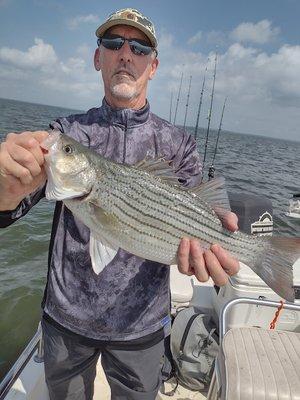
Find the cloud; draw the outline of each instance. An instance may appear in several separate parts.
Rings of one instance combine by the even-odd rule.
[[[300,46],[283,45],[270,55],[259,47],[234,43],[219,51],[218,59],[212,127],[218,126],[223,100],[228,96],[228,104],[224,122],[224,129],[249,133],[266,134],[281,137],[283,132],[287,132],[287,136],[297,138],[297,128],[300,123]],[[206,83],[200,120],[200,125],[206,126],[212,82],[214,58],[214,53],[207,54],[178,47],[174,42],[173,36],[165,32],[159,40],[163,45],[160,51],[160,64],[156,76],[151,83],[150,100],[155,112],[168,118],[171,94],[173,91],[173,114],[175,107],[181,74],[183,70],[184,76],[178,110],[177,123],[183,123],[189,80],[189,74],[193,76],[187,121],[190,126],[195,125],[197,111],[205,67],[208,62],[208,71],[206,75]]]
[[[34,40],[35,44],[26,51],[21,51],[17,49],[13,49],[6,47],[2,47],[0,50],[0,61],[16,66],[16,67],[33,69],[43,67],[49,67],[57,62],[57,57],[52,45],[44,43],[43,39],[35,38]]]
[[[201,40],[202,43],[206,45],[213,46],[211,45],[224,47],[228,46],[234,42],[242,43],[261,44],[265,44],[274,40],[278,37],[280,30],[278,27],[272,27],[272,23],[266,19],[256,23],[248,22],[244,22],[238,25],[235,29],[230,32],[223,31],[213,30],[206,32],[198,31],[195,35],[188,39],[187,43],[191,45],[197,43]]]
[[[229,43],[228,33],[220,31],[212,30],[213,31],[205,32],[199,31],[194,35],[187,40],[187,44],[189,45],[193,45],[202,42],[203,45],[207,45],[212,46],[210,45],[219,46],[224,46]]]
[[[13,81],[17,81],[26,80],[28,75],[27,72],[20,69],[16,68],[12,65],[7,65],[3,64],[2,66],[0,63],[0,85],[4,83],[4,82],[9,83]]]
[[[275,52],[270,55],[258,49],[243,46],[237,43],[230,46],[226,52],[220,55],[219,59],[220,69],[218,73],[219,80],[218,86],[224,94],[228,92],[232,97],[239,98],[239,101],[244,101],[245,104],[254,100],[258,104],[263,102],[273,106],[277,105],[285,109],[291,105],[300,108],[300,77],[298,73],[300,66],[300,46],[291,46],[285,45],[281,47]]]
[[[42,39],[35,38],[35,44],[26,51],[22,51],[18,49],[4,47],[0,48],[0,90],[3,97],[15,97],[25,100],[27,99],[22,97],[24,92],[26,95],[34,93],[35,97],[28,100],[49,104],[54,104],[78,108],[85,108],[85,104],[91,102],[99,101],[99,94],[103,93],[102,87],[99,83],[99,79],[93,67],[92,60],[92,51],[89,63],[81,54],[89,52],[90,49],[86,46],[80,46],[77,50],[78,56],[74,56],[66,59],[59,59],[52,45],[44,42]]]
[[[299,139],[297,130],[300,123],[300,46],[286,44],[269,54],[258,46],[234,42],[219,50],[212,123],[212,128],[218,127],[224,97],[229,97],[224,119],[224,129],[247,133],[264,134],[282,137],[284,131],[287,137]],[[11,97],[44,103],[84,109],[100,104],[103,93],[103,85],[99,74],[95,72],[92,62],[93,49],[84,44],[78,47],[70,58],[59,58],[51,44],[35,38],[35,43],[25,51],[4,47],[0,48],[0,92],[3,97]],[[152,111],[165,118],[169,118],[170,97],[173,91],[173,115],[176,102],[181,74],[184,72],[184,76],[180,100],[178,104],[178,115],[176,120],[178,124],[183,123],[189,80],[189,75],[193,76],[189,104],[187,124],[193,126],[195,123],[205,68],[208,67],[203,103],[200,119],[200,126],[206,126],[211,91],[214,62],[214,52],[207,53],[199,51],[193,51],[185,46],[180,47],[169,32],[160,33],[159,42],[159,57],[160,63],[155,77],[149,84],[149,99]]]
[[[195,35],[188,39],[187,43],[190,45],[196,44],[197,43],[201,41],[202,33],[201,31],[198,31]]]
[[[269,20],[265,19],[255,24],[250,22],[244,22],[240,24],[230,33],[230,37],[234,40],[240,42],[246,42],[260,44],[264,44],[269,42],[276,38],[280,32],[280,29],[277,27],[272,28],[272,24]]]
[[[67,26],[70,30],[74,30],[78,28],[80,24],[90,23],[94,24],[98,23],[100,19],[99,18],[98,16],[93,14],[89,14],[89,15],[82,16],[77,16],[72,18],[67,21]]]

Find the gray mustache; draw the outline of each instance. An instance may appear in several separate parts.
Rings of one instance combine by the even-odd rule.
[[[124,72],[126,73],[135,79],[136,79],[135,73],[130,69],[128,68],[126,68],[122,67],[124,68],[119,68],[114,72],[114,76],[115,75],[119,73]]]

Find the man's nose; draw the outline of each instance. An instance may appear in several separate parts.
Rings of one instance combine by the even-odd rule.
[[[126,62],[131,62],[132,60],[132,52],[129,45],[128,41],[126,40],[125,42],[119,51],[118,50],[120,60]]]

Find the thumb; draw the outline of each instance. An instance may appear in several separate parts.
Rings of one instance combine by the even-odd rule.
[[[49,132],[45,131],[37,131],[33,132],[33,137],[40,143],[44,141],[49,135]]]
[[[35,177],[34,178],[32,183],[26,186],[26,190],[27,194],[31,193],[38,189],[39,187],[43,186],[46,181],[47,177],[44,167],[42,170],[40,174]]]
[[[221,220],[224,227],[233,232],[234,232],[238,230],[238,218],[236,214],[232,212],[228,212]]]

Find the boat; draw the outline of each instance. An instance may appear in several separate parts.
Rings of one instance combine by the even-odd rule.
[[[300,302],[286,304],[275,331],[268,330],[268,326],[277,308],[280,304],[277,295],[262,282],[247,266],[242,265],[241,270],[235,278],[231,278],[227,285],[217,290],[211,280],[204,284],[199,283],[195,278],[181,275],[175,266],[171,267],[172,312],[176,313],[179,308],[193,306],[209,312],[217,312],[221,308],[219,325],[221,339],[223,343],[220,349],[224,348],[224,342],[227,337],[228,333],[244,331],[245,338],[250,331],[253,336],[253,330],[263,332],[266,336],[265,340],[267,344],[274,339],[274,334],[287,335],[288,344],[290,334],[297,345],[294,350],[294,360],[278,363],[278,357],[285,358],[285,353],[277,355],[277,351],[272,347],[270,353],[273,357],[275,363],[269,365],[269,370],[264,377],[260,377],[260,389],[266,390],[268,382],[268,374],[270,370],[279,380],[276,385],[284,385],[285,389],[292,392],[291,396],[295,394],[300,395]],[[44,376],[42,334],[40,325],[36,333],[17,361],[8,373],[0,385],[0,400],[49,400]],[[217,359],[214,375],[208,393],[195,392],[179,384],[172,396],[159,392],[157,400],[175,399],[213,400],[222,399],[218,395],[221,385],[228,386],[231,391],[232,383],[220,367],[222,360]],[[95,390],[94,399],[110,400],[110,390],[102,368],[100,359],[97,366],[97,375],[95,381]],[[241,364],[235,367],[247,368],[250,374],[255,372],[255,368],[260,368],[259,355],[263,361],[265,355],[263,351],[260,355],[254,354],[255,364],[249,366],[248,353],[246,358],[239,360]],[[266,397],[252,397],[252,399],[295,399],[300,397],[289,397],[285,391],[285,397],[268,397],[268,392],[265,392]],[[172,379],[165,384],[165,393],[170,393],[176,386],[176,380]],[[289,370],[299,375],[294,383],[288,381]],[[294,266],[300,283],[300,258]],[[249,383],[246,391],[255,390],[255,381]],[[223,397],[223,399],[234,400],[240,397]],[[247,283],[243,282],[252,276],[253,280]],[[247,352],[247,348],[241,349],[239,346],[239,352]],[[271,394],[277,389],[272,386]],[[242,297],[247,294],[248,298]]]
[[[288,216],[292,218],[300,218],[300,193],[293,195],[289,202],[289,211],[285,214]]]
[[[300,399],[300,257],[293,266],[294,273],[295,303],[283,303],[277,294],[271,289],[245,264],[240,264],[240,271],[234,276],[230,277],[228,283],[222,287],[216,287],[211,279],[205,283],[198,282],[196,278],[180,274],[176,266],[171,266],[171,314],[175,317],[181,309],[191,307],[215,318],[216,329],[219,333],[219,353],[215,360],[212,377],[208,388],[204,391],[195,391],[183,384],[174,376],[165,382],[156,400],[172,399],[177,400],[189,399],[196,400],[236,400],[244,399],[285,400]],[[0,384],[0,400],[49,400],[45,380],[43,362],[43,344],[41,327],[38,326],[36,333],[8,373]],[[230,204],[240,212],[243,208],[248,220],[243,229],[254,234],[270,234],[273,219],[269,204],[262,199],[260,203],[256,197],[249,200],[249,194],[246,202],[243,197],[233,196],[236,202]],[[110,400],[110,389],[103,371],[100,357],[97,367],[94,399]]]

